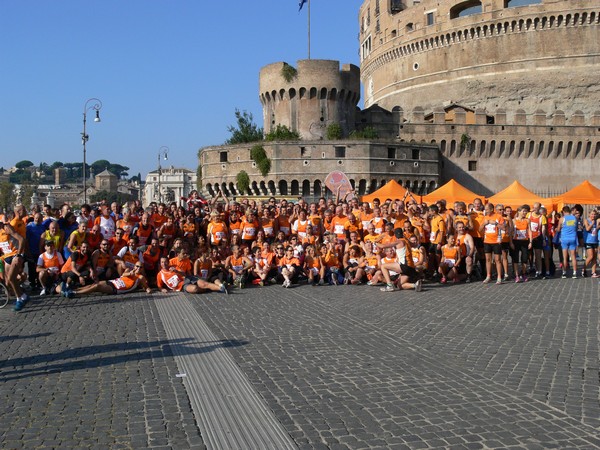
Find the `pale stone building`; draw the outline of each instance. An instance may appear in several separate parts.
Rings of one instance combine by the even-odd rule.
[[[172,166],[149,172],[146,177],[142,201],[143,206],[147,206],[152,202],[162,202],[166,203],[174,201],[179,204],[181,197],[187,197],[191,191],[196,189],[197,181],[197,177],[196,172],[185,168],[176,168]]]

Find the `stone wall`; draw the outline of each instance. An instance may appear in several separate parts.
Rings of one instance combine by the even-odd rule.
[[[406,114],[401,108],[395,108],[393,112],[388,112],[378,107],[361,112],[365,121],[373,123],[381,137],[395,138],[401,142],[425,142],[439,146],[442,160],[442,184],[453,178],[474,191],[485,195],[498,192],[516,179],[530,189],[547,196],[562,193],[587,179],[600,186],[600,173],[598,169],[598,160],[600,156],[600,111],[586,116],[580,110],[567,117],[563,111],[556,111],[551,114],[539,109],[529,113],[521,109],[508,114],[503,108],[492,114],[481,109],[475,110],[475,124],[466,124],[466,112],[460,108],[454,109],[453,122],[446,122],[447,118],[442,107],[435,108],[429,121],[425,119],[424,108],[418,107]]]
[[[217,190],[222,190],[229,195],[297,195],[307,197],[318,197],[327,194],[324,183],[326,176],[334,170],[339,170],[347,174],[353,185],[360,195],[371,192],[392,179],[418,193],[427,193],[439,187],[440,171],[439,151],[436,145],[420,143],[397,142],[384,140],[378,141],[346,140],[334,141],[307,141],[262,143],[265,151],[272,162],[271,172],[264,178],[255,164],[250,158],[251,144],[244,144],[203,148],[200,153],[199,163],[202,167],[202,178],[204,195],[213,196]],[[240,193],[236,186],[236,175],[244,169],[249,175],[251,181],[250,192]]]
[[[597,109],[600,98],[600,4],[582,0],[545,1],[536,5],[512,7],[503,0],[483,0],[481,13],[457,18],[460,10],[479,2],[458,0],[450,1],[424,0],[412,6],[404,5],[404,10],[393,14],[386,0],[366,0],[360,10],[361,78],[365,87],[365,107],[375,104],[390,110],[397,104],[409,111],[418,105],[428,109],[446,103],[459,103],[467,107],[494,110],[498,108],[535,110],[540,107],[548,111],[561,110],[569,114],[579,109],[588,115]]]

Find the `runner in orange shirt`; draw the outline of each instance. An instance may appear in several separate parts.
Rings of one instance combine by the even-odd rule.
[[[482,219],[479,232],[483,234],[483,240],[486,265],[486,277],[482,283],[490,283],[492,274],[492,257],[495,263],[497,274],[497,280],[496,284],[502,284],[502,269],[501,256],[502,252],[501,241],[501,233],[500,229],[505,227],[505,222],[501,216],[495,212],[493,204],[489,203],[485,206],[485,214]]]
[[[441,252],[442,256],[438,271],[442,275],[441,282],[443,284],[447,283],[447,279],[451,279],[454,284],[458,281],[458,268],[462,260],[462,256],[460,247],[457,243],[454,234],[447,235],[447,243],[442,247]]]
[[[529,252],[532,247],[532,235],[529,220],[526,216],[527,212],[526,208],[521,207],[517,210],[517,214],[513,222],[513,236],[510,244],[511,248],[511,255],[516,283],[528,281],[527,272],[527,268],[529,256]]]
[[[79,294],[102,293],[114,295],[128,293],[140,288],[144,289],[148,294],[152,291],[148,285],[147,280],[143,274],[143,263],[136,263],[131,269],[127,269],[120,277],[112,280],[105,280],[86,286],[77,289],[74,293]]]
[[[184,291],[188,293],[222,292],[228,295],[228,290],[226,285],[217,279],[214,283],[207,281],[195,276],[185,276],[182,272],[171,266],[171,261],[166,257],[161,257],[160,264],[160,270],[156,277],[157,285],[161,292],[178,291]]]

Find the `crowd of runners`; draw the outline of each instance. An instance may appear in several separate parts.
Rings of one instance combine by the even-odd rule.
[[[169,205],[153,203],[143,209],[139,203],[82,205],[77,215],[66,203],[56,210],[48,205],[28,211],[21,205],[0,217],[0,280],[16,298],[14,309],[19,312],[29,299],[28,291],[46,295],[58,294],[68,297],[93,293],[120,294],[138,289],[197,293],[214,291],[228,293],[229,289],[278,284],[287,289],[297,283],[307,283],[315,286],[344,284],[378,286],[383,291],[410,289],[420,291],[424,282],[454,283],[480,281],[484,283],[525,282],[532,278],[545,279],[557,275],[574,278],[590,276],[597,278],[599,211],[591,208],[585,217],[581,204],[550,211],[538,203],[517,208],[487,203],[476,197],[471,204],[440,201],[431,205],[422,204],[409,193],[402,199],[374,199],[372,205],[354,198],[324,199],[309,204],[301,198],[293,202],[272,197],[267,200],[241,199],[233,202],[221,193],[208,202],[193,191],[190,197]]]

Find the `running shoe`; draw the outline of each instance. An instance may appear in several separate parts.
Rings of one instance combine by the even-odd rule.
[[[395,289],[393,285],[389,285],[389,284],[384,287],[380,288],[380,291],[385,292],[391,292],[395,291]]]
[[[422,282],[421,280],[417,280],[415,283],[415,291],[417,292],[421,292],[422,290]]]
[[[518,275],[515,277],[515,283],[521,283],[522,280],[521,279]]]
[[[487,284],[490,283],[491,279],[490,277],[486,277],[483,281],[483,284]]]
[[[24,302],[20,299],[17,299],[17,300],[13,308],[14,311],[17,312],[21,311],[22,310],[24,306]]]

